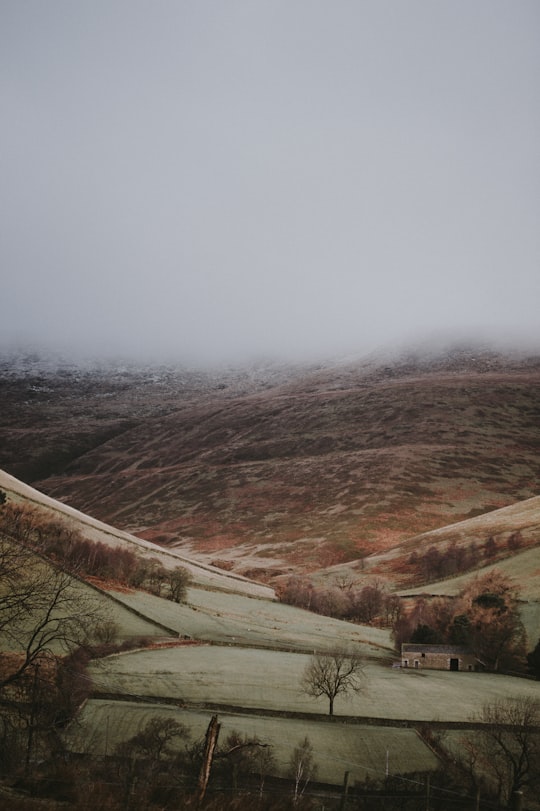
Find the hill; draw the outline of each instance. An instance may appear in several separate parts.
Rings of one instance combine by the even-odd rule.
[[[164,565],[188,565],[193,576],[185,604],[178,604],[147,592],[105,584],[93,588],[116,623],[118,641],[145,635],[144,648],[110,655],[90,663],[85,681],[90,685],[88,695],[75,719],[61,734],[67,749],[99,761],[156,720],[180,722],[195,740],[201,740],[212,715],[219,713],[224,735],[249,735],[273,749],[275,759],[269,773],[277,780],[287,780],[295,746],[308,735],[320,770],[318,778],[326,789],[342,785],[344,763],[355,781],[384,781],[388,761],[395,779],[406,781],[412,773],[435,773],[440,767],[439,755],[426,731],[431,724],[454,731],[481,727],[470,719],[483,701],[534,700],[538,691],[534,682],[501,674],[402,670],[391,666],[395,658],[389,630],[333,619],[274,601],[271,589],[181,556],[89,517],[42,494],[5,473],[0,473],[0,487],[10,500],[38,507],[54,517],[62,518],[87,537],[104,543],[135,548],[139,554],[158,558]],[[329,715],[326,697],[311,698],[302,685],[302,676],[313,652],[332,649],[343,645],[363,657],[363,679],[360,693],[339,695],[335,719]],[[488,515],[483,520],[506,531],[520,518],[524,534],[537,517],[538,498]],[[515,553],[513,562],[537,548]],[[451,527],[439,531],[447,539],[446,533],[457,534]],[[482,524],[478,518],[465,523]]]
[[[167,568],[181,565],[190,572],[193,583],[203,587],[236,592],[273,599],[274,595],[272,590],[264,585],[255,583],[241,576],[226,572],[185,557],[175,550],[165,550],[154,544],[117,529],[51,498],[0,470],[0,490],[8,496],[9,501],[30,506],[36,506],[51,518],[58,518],[79,531],[83,537],[95,542],[100,542],[110,546],[124,546],[137,551],[139,555],[157,560]]]
[[[418,579],[418,572],[423,573],[423,581],[431,584],[438,572],[436,566],[420,565],[432,550],[436,550],[440,557],[448,557],[444,580],[447,585],[450,577],[460,568],[457,564],[460,554],[464,559],[462,569],[470,569],[471,573],[452,578],[457,590],[480,569],[498,568],[517,578],[524,596],[540,596],[540,580],[536,560],[540,565],[540,495],[533,498],[422,534],[413,536],[395,547],[380,554],[374,554],[349,568],[368,574],[388,577],[396,584],[405,579]],[[327,575],[340,573],[340,566],[325,570]],[[417,566],[410,565],[413,559],[417,561]],[[449,585],[439,587],[441,591]],[[455,593],[450,590],[443,593]]]
[[[312,571],[387,550],[407,539],[535,496],[540,466],[539,356],[497,352],[485,347],[460,347],[438,352],[403,352],[302,369],[266,367],[253,370],[199,373],[168,369],[45,369],[35,364],[22,369],[4,365],[1,382],[5,402],[0,463],[48,494],[138,536],[247,575],[268,580],[291,571]]]

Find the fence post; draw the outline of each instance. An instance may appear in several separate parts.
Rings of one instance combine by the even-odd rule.
[[[212,716],[207,730],[202,763],[198,781],[198,788],[196,798],[197,806],[199,806],[204,798],[210,775],[211,767],[220,729],[220,725],[218,722],[218,715]]]

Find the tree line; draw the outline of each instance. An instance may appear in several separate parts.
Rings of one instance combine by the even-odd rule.
[[[178,602],[184,602],[191,577],[185,567],[177,566],[170,569],[165,568],[157,559],[145,558],[123,546],[115,546],[88,539],[76,528],[63,520],[51,517],[46,512],[35,507],[8,501],[4,497],[4,502],[0,501],[0,535],[5,539],[10,539],[29,548],[48,559],[60,568],[84,578],[93,577],[116,584],[146,590],[153,594]]]
[[[430,582],[451,577],[493,562],[516,552],[526,544],[520,529],[509,534],[508,538],[497,541],[491,534],[483,543],[477,543],[473,541],[467,545],[459,544],[455,540],[443,547],[432,545],[425,550],[414,550],[407,559],[407,564],[409,571],[414,573],[415,581]]]
[[[375,624],[390,628],[401,614],[402,604],[400,598],[387,590],[384,584],[376,579],[361,587],[357,586],[352,579],[346,576],[340,577],[331,586],[317,586],[307,578],[294,576],[275,588],[279,601],[321,614],[364,624]]]
[[[393,637],[398,650],[404,641],[422,644],[451,644],[470,648],[476,655],[481,666],[490,671],[524,671],[526,659],[526,633],[520,617],[518,594],[510,579],[497,569],[475,578],[466,585],[455,598],[439,597],[429,599],[418,597],[407,612],[402,612],[392,627]]]
[[[282,602],[319,613],[354,622],[390,628],[397,652],[404,642],[424,644],[449,644],[467,647],[476,653],[480,667],[490,671],[525,672],[526,668],[536,677],[540,677],[540,641],[534,650],[527,653],[527,640],[519,609],[519,593],[510,579],[497,569],[476,577],[455,597],[418,598],[405,600],[387,590],[384,584],[376,579],[362,587],[355,585],[353,580],[344,576],[330,586],[317,586],[307,578],[291,577],[277,589],[277,593]]]

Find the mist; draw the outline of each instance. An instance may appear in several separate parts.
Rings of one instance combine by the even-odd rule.
[[[28,344],[74,353],[174,358],[202,363],[246,360],[255,357],[311,358],[349,352],[367,352],[377,346],[436,334],[509,336],[539,344],[540,177],[539,6],[533,2],[410,2],[286,0],[173,2],[4,0],[0,12],[0,82],[2,97],[0,227],[3,280],[0,302],[1,346]]]

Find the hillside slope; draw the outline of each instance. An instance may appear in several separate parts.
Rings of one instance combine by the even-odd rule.
[[[68,388],[41,381],[49,393],[38,392],[18,417],[13,416],[3,436],[24,435],[24,442],[43,442],[50,452],[47,436],[59,437],[61,419],[65,431],[88,429],[78,454],[73,444],[67,462],[51,465],[51,475],[32,482],[46,493],[140,536],[210,561],[224,558],[236,571],[262,578],[297,569],[312,570],[387,549],[412,536],[535,496],[540,470],[540,358],[500,354],[488,349],[460,349],[439,353],[379,357],[274,376],[268,383],[226,378],[163,384],[164,376],[125,372],[117,388],[106,386],[107,376],[83,378],[92,433],[85,422],[84,398],[74,378]]]
[[[255,583],[239,575],[230,574],[203,563],[199,563],[182,555],[174,550],[165,550],[154,544],[117,529],[55,500],[18,480],[0,469],[0,490],[5,493],[10,501],[38,507],[52,517],[59,518],[75,528],[87,539],[113,546],[125,546],[131,549],[135,548],[141,555],[157,559],[167,568],[181,565],[190,572],[194,585],[272,599],[274,595],[273,590],[261,584]]]
[[[497,568],[508,573],[519,585],[525,599],[540,599],[540,495],[521,502],[407,538],[393,547],[350,562],[321,568],[312,574],[312,579],[319,584],[333,585],[338,582],[369,580],[376,579],[399,593],[426,591],[430,593],[455,594],[461,589],[467,580],[491,568]],[[434,552],[447,557],[442,574],[433,565],[431,575],[428,567],[422,565],[422,558],[427,557]]]

